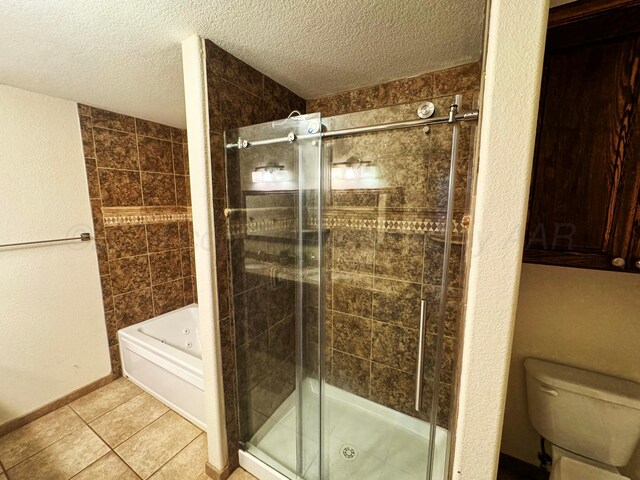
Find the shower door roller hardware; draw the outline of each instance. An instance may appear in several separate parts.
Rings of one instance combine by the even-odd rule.
[[[429,102],[425,102],[418,107],[417,114],[419,118],[425,119],[430,117],[434,114],[435,110],[435,107],[433,103]]]
[[[287,136],[288,141],[291,143],[295,141],[296,139],[296,135],[292,132],[290,132]]]
[[[308,123],[307,128],[307,133],[310,134],[314,134],[319,132],[320,130],[320,122],[313,120]]]
[[[615,257],[617,258],[612,259],[611,264],[615,267],[621,268],[625,266],[625,261],[624,259],[620,257]]]
[[[241,138],[238,138],[237,144],[237,148],[240,149],[244,148],[248,148],[249,144],[250,143],[246,140]]]
[[[464,215],[462,218],[461,223],[463,227],[463,228],[468,229],[470,225],[471,219],[470,215]]]

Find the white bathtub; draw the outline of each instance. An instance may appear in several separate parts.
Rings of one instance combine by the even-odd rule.
[[[118,335],[123,373],[131,381],[201,428],[206,430],[203,370],[199,331],[198,308],[197,304],[193,304],[129,327],[119,330]]]

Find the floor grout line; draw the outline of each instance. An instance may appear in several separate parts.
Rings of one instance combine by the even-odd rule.
[[[46,449],[52,446],[78,431],[85,426],[89,426],[84,421],[76,412],[72,410],[73,413],[80,418],[84,425],[79,426],[79,427],[72,430],[62,436],[55,441],[41,448],[35,452],[28,456],[23,459],[8,469],[3,468],[4,472],[3,472],[9,480],[8,470],[13,469],[27,461],[40,453]],[[69,407],[69,405],[65,405],[59,408]],[[21,428],[33,422],[28,423]]]
[[[179,414],[165,405],[166,411],[143,427],[138,430],[117,445],[112,447],[90,424],[132,400],[139,397],[144,394],[154,397],[142,390],[139,393],[108,410],[88,422],[68,404],[59,408],[69,407],[70,411],[81,420],[81,425],[65,434],[55,441],[30,455],[11,467],[14,468],[28,460],[83,428],[86,427],[108,448],[108,452],[86,466],[72,476],[69,480],[75,477],[112,453],[134,474],[137,479],[144,480],[135,470],[116,450],[120,446],[171,412]],[[184,451],[206,432],[184,418],[184,420],[197,429],[199,433],[156,469],[147,478],[151,477]],[[0,463],[2,469],[2,473],[10,480],[10,476],[7,469],[5,469],[4,464]]]

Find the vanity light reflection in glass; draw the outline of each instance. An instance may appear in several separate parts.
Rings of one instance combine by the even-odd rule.
[[[289,180],[289,175],[284,166],[271,162],[266,165],[255,168],[255,170],[252,174],[252,182],[256,183],[265,182],[283,182]]]

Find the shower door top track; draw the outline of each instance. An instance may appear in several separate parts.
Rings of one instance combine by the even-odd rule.
[[[263,140],[249,141],[238,137],[237,143],[229,143],[225,145],[225,149],[242,149],[254,146],[278,144],[281,143],[292,143],[299,139],[302,140],[312,140],[318,138],[329,138],[383,131],[407,128],[412,128],[437,124],[452,123],[463,121],[476,121],[479,117],[479,110],[474,110],[467,113],[458,113],[458,104],[451,104],[449,116],[405,121],[389,123],[331,131],[296,135],[290,132],[287,136]]]

